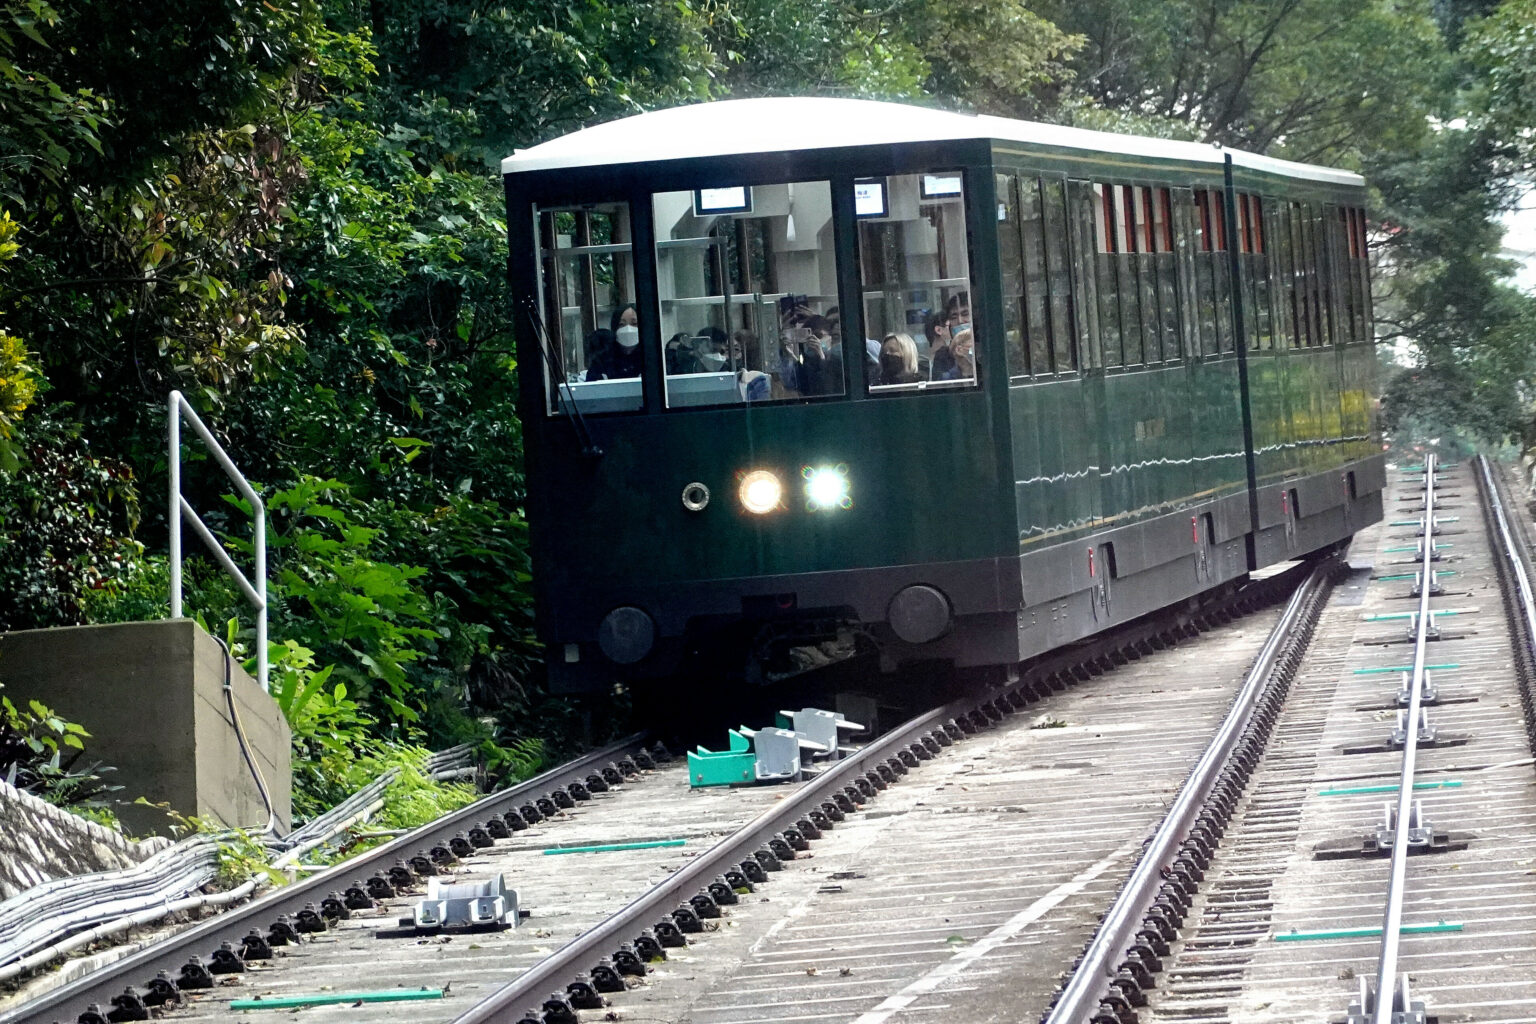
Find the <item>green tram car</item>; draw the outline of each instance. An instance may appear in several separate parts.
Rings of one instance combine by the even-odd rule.
[[[575,132],[504,160],[538,629],[557,691],[672,678],[704,651],[753,649],[761,657],[842,633],[878,647],[883,665],[1007,666],[1277,563],[1339,545],[1382,515],[1383,457],[1378,436],[1363,181],[1350,173],[1198,145],[857,100],[790,98],[714,102],[647,113]]]

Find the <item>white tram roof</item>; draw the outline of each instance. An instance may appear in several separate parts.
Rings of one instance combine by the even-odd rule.
[[[989,139],[1219,165],[1228,151],[1237,166],[1335,184],[1362,185],[1364,179],[1353,173],[1197,143],[1118,134],[984,115],[974,115],[888,102],[822,97],[723,100],[661,109],[589,127],[517,152],[501,161],[503,173],[599,166],[665,160],[947,140]]]

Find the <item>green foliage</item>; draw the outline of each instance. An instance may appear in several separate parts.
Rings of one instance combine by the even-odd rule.
[[[1053,1],[1031,5],[1036,12],[1086,39],[1074,62],[1076,90],[1102,108],[1140,118],[1168,120],[1199,139],[1298,159],[1360,166],[1358,153],[1376,148],[1409,148],[1424,136],[1426,112],[1436,109],[1446,63],[1445,52],[1427,0],[1405,3],[1394,0],[1239,0],[1172,0],[1156,3],[1134,0]]]
[[[96,762],[82,762],[89,733],[82,726],[65,720],[35,698],[19,709],[8,697],[0,693],[0,779],[59,807],[90,809],[102,807],[105,794],[120,787],[107,785],[101,774],[112,770]]]
[[[715,45],[729,65],[723,79],[735,95],[829,93],[941,103],[1003,114],[1029,109],[1042,88],[1059,84],[1068,74],[1064,61],[1082,41],[1058,29],[1021,0],[906,0],[877,4],[845,0],[732,0],[713,21]]]
[[[88,594],[138,553],[129,536],[139,516],[137,481],[131,468],[94,450],[78,425],[57,418],[54,411],[29,418],[17,435],[17,447],[24,460],[16,473],[0,476],[0,595],[0,631],[83,623]]]

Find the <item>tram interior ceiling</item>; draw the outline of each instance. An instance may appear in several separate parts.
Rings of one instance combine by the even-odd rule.
[[[521,376],[536,614],[557,690],[669,679],[726,635],[772,633],[774,650],[836,635],[838,651],[878,649],[881,667],[945,661],[962,670],[1005,667],[1174,602],[1239,581],[1250,569],[1331,550],[1380,517],[1384,474],[1377,421],[1363,181],[1352,173],[1189,144],[848,99],[759,99],[700,104],[608,122],[518,153],[504,161],[513,290],[519,325]],[[710,671],[715,679],[779,679],[780,672]]]

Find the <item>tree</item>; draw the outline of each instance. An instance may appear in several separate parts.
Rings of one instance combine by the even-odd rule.
[[[1399,3],[1388,0],[1206,0],[1095,0],[1068,3],[1051,0],[1035,8],[1087,41],[1073,63],[1075,96],[1105,109],[1171,122],[1190,138],[1302,160],[1360,166],[1362,151],[1411,148],[1423,135],[1425,113],[1436,109],[1436,95],[1444,83],[1445,52],[1427,1]]]

